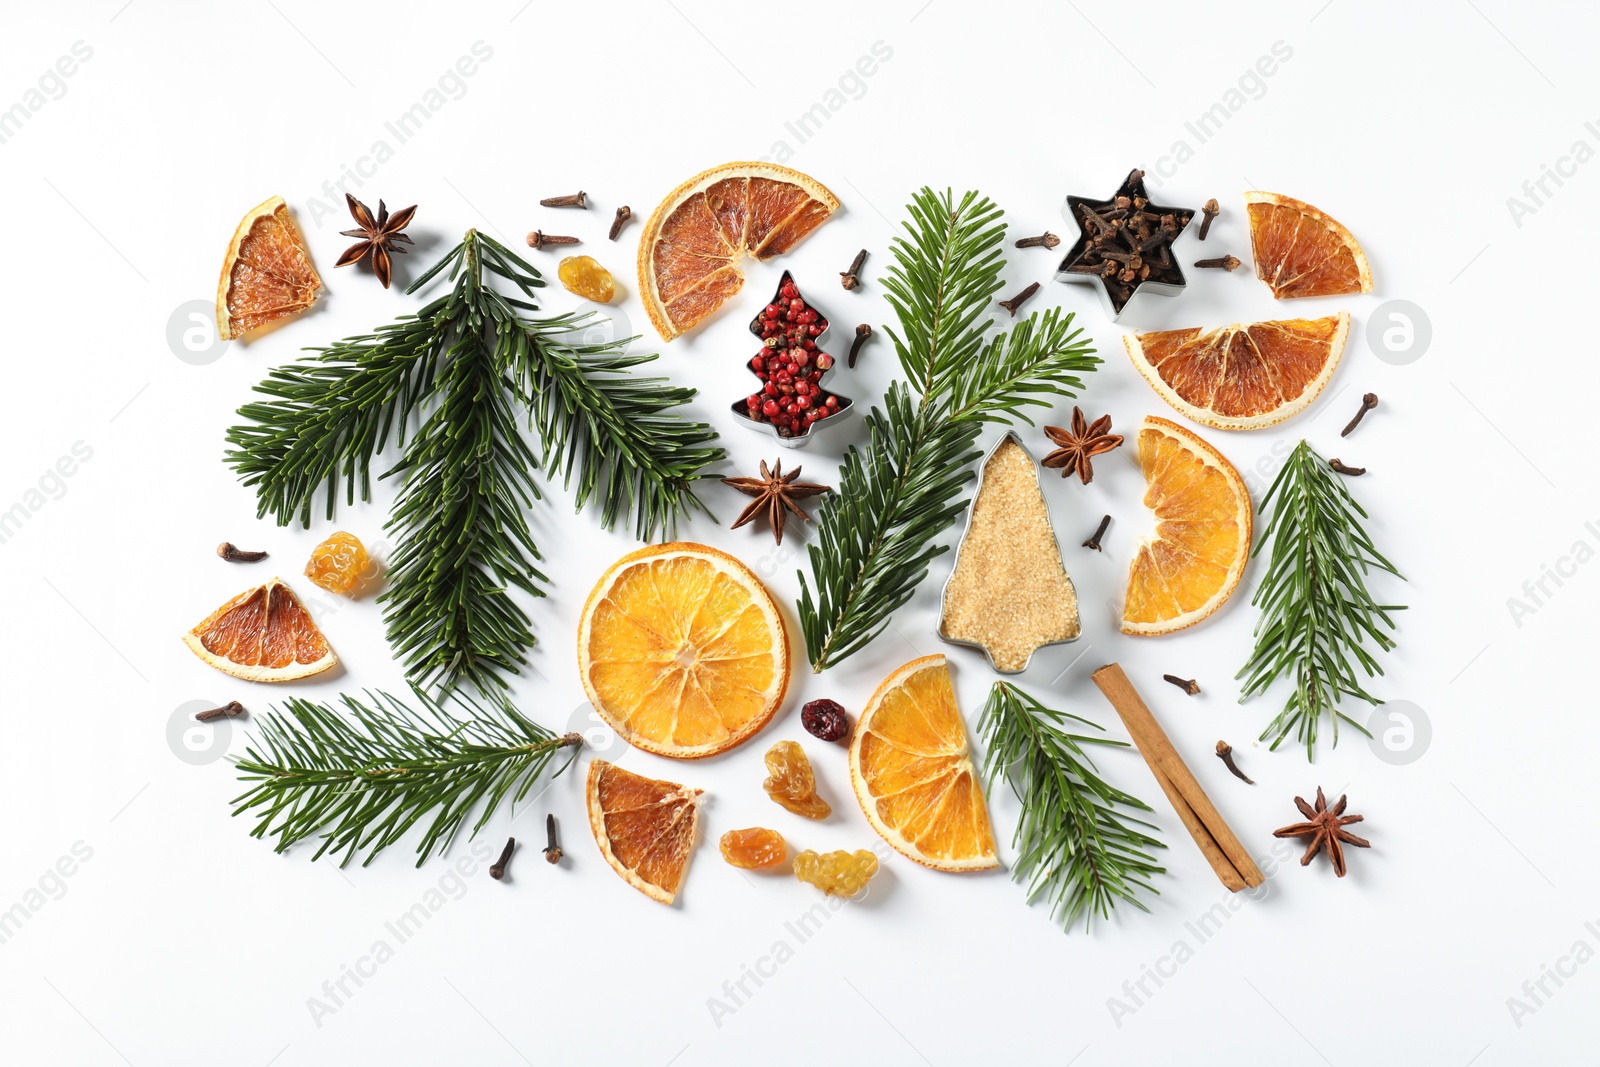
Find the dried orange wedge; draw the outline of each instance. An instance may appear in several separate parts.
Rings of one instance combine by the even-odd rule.
[[[850,743],[849,758],[852,782],[860,807],[875,830],[894,848],[919,863],[944,871],[969,871],[998,867],[987,809],[944,656],[934,654],[903,665],[882,683],[859,718]]]
[[[1349,313],[1342,312],[1325,318],[1283,320],[1231,325],[1207,331],[1193,328],[1124,336],[1123,342],[1136,368],[1170,406],[1193,421],[1221,429],[1248,430],[1272,426],[1306,409],[1332,377],[1340,359],[1349,329]]]
[[[1142,424],[1137,437],[1139,460],[1148,486],[1144,501],[1157,519],[1155,537],[1140,546],[1130,566],[1121,630],[1132,635],[1161,635],[1195,625],[1217,610],[1237,588],[1247,560],[1252,538],[1252,510],[1248,492],[1235,467],[1213,447],[1192,432],[1168,420],[1149,415]]]
[[[580,674],[593,707],[627,742],[651,752],[674,758],[696,758],[717,754],[744,742],[765,726],[782,704],[789,678],[789,646],[786,626],[772,598],[753,572],[734,557],[708,546],[680,542],[642,548],[624,556],[602,575],[589,597],[579,625],[577,645]]]
[[[735,264],[748,254],[764,261],[788,251],[840,207],[838,199],[825,187],[803,173],[775,164],[755,162],[733,162],[701,172],[672,190],[651,215],[641,235],[638,256],[640,289],[650,320],[664,340],[672,340],[704,319],[740,290],[744,277]]]
[[[599,758],[590,762],[587,778],[587,809],[591,829],[604,858],[625,881],[658,902],[671,905],[682,883],[695,841],[700,790],[637,775]]]
[[[292,590],[277,577],[264,584],[248,590],[228,601],[182,637],[186,645],[209,666],[240,679],[262,682],[280,682],[300,679],[325,671],[338,662],[336,654]]]
[[[251,210],[239,224],[230,243],[218,284],[216,317],[220,338],[235,338],[311,306],[323,285],[283,199],[276,195]]]
[[[1252,191],[1245,194],[1256,273],[1270,287],[1276,299],[1372,292],[1373,284],[1369,263],[1361,246],[1345,226],[1314,207],[1299,200],[1270,192]]]

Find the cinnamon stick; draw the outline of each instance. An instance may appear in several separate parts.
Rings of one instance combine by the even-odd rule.
[[[1224,885],[1233,891],[1262,884],[1264,876],[1188,769],[1121,667],[1115,663],[1101,667],[1091,677],[1118,713],[1169,801]]]

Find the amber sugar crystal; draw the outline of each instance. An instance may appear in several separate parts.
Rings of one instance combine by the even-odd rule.
[[[304,571],[305,575],[317,585],[332,592],[349,595],[355,592],[369,571],[371,560],[360,540],[354,535],[343,530],[333,534],[314,549]]]
[[[968,528],[959,548],[955,569],[945,591],[940,631],[944,638],[985,648],[998,672],[1022,671],[1037,647],[1076,638],[1081,630],[1076,594],[1063,563],[1038,480],[1035,463],[1024,448],[1009,436],[999,445],[984,465]]]

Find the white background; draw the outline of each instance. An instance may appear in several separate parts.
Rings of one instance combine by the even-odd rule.
[[[0,506],[44,502],[0,548],[6,679],[0,910],[23,902],[28,920],[0,946],[0,1042],[7,1062],[92,1064],[561,1063],[1053,1063],[1496,1064],[1589,1062],[1600,944],[1590,826],[1597,728],[1590,672],[1600,524],[1593,470],[1592,208],[1600,164],[1568,165],[1535,204],[1521,189],[1595,133],[1592,8],[1483,0],[1400,6],[1347,0],[1216,5],[833,3],[757,7],[723,0],[622,4],[181,4],[109,0],[8,13],[0,42],[0,108],[19,102],[78,41],[93,51],[0,148],[7,385]],[[1268,861],[1296,794],[1348,791],[1374,848],[1352,854],[1348,878],[1289,862],[1202,942],[1189,926],[1227,898],[1132,751],[1103,756],[1106,777],[1152,802],[1167,849],[1152,910],[1066,935],[1001,872],[960,878],[889,856],[866,901],[840,909],[803,945],[785,928],[819,898],[789,877],[744,877],[720,861],[714,839],[732,826],[772,824],[803,848],[866,847],[876,840],[851,801],[842,755],[800,731],[798,704],[827,695],[855,710],[893,666],[937,650],[932,614],[948,555],[875,646],[819,678],[797,669],[787,712],[743,751],[688,765],[610,746],[625,767],[707,788],[702,842],[676,907],[654,905],[606,869],[581,822],[581,768],[484,832],[477,852],[525,839],[507,883],[492,882],[466,842],[418,871],[402,847],[363,870],[275,854],[227,812],[239,787],[217,749],[168,729],[186,702],[241,699],[258,718],[279,698],[402,685],[371,599],[317,609],[345,670],[281,690],[228,680],[189,655],[177,637],[227,597],[276,571],[306,592],[301,561],[331,527],[276,529],[221,462],[224,429],[269,366],[420,305],[359,269],[333,271],[348,221],[315,205],[382,138],[395,151],[352,190],[369,203],[420,204],[402,284],[476,225],[512,244],[531,228],[577,233],[623,285],[617,315],[648,334],[633,276],[637,221],[614,246],[603,235],[618,203],[643,217],[673,184],[708,165],[781,152],[838,193],[846,209],[785,260],[752,268],[736,306],[665,350],[656,369],[703,390],[693,412],[722,430],[730,473],[751,474],[773,443],[733,425],[726,403],[748,390],[746,321],[787,266],[831,319],[841,355],[855,322],[886,322],[881,275],[905,199],[921,184],[980,189],[1006,209],[1013,235],[1075,232],[1059,213],[1067,192],[1107,196],[1131,166],[1166,167],[1157,201],[1225,206],[1206,245],[1184,238],[1183,255],[1249,254],[1240,193],[1258,187],[1303,197],[1344,221],[1366,246],[1377,283],[1373,295],[1277,305],[1250,273],[1193,272],[1188,292],[1107,323],[1090,291],[1051,283],[1054,252],[1009,252],[1007,291],[1044,281],[1028,310],[1073,309],[1106,360],[1082,402],[1124,431],[1165,408],[1121,354],[1120,331],[1350,310],[1351,342],[1324,400],[1278,431],[1206,435],[1244,471],[1300,438],[1373,472],[1351,487],[1374,513],[1372,532],[1410,581],[1374,583],[1382,597],[1410,604],[1377,692],[1420,708],[1434,731],[1419,759],[1395,766],[1354,733],[1317,757],[1251,745],[1283,696],[1234,703],[1255,618],[1245,588],[1205,627],[1161,641],[1118,636],[1112,618],[1131,547],[1149,525],[1130,448],[1102,459],[1093,485],[1044,484],[1086,615],[1082,642],[1041,652],[1021,682],[1034,694],[1126,735],[1088,677],[1100,662],[1122,661],[1250,851]],[[275,193],[289,200],[328,287],[314,314],[199,366],[167,342],[168,319],[188,301],[210,301],[225,242],[244,210]],[[556,730],[585,724],[571,644],[577,611],[598,571],[632,546],[552,486],[531,519],[553,576],[520,706]],[[780,737],[804,741],[836,815],[815,826],[779,810],[760,793],[761,751]],[[792,618],[802,530],[775,552],[768,533],[695,520],[679,530],[759,567]],[[1432,344],[1406,365],[1378,359],[1367,329],[1385,300],[1412,301],[1431,323]],[[406,144],[385,131],[481,41],[492,53]],[[896,373],[890,347],[875,341],[837,389],[873,404]],[[993,679],[979,653],[950,650],[970,720]],[[860,421],[802,454],[806,476],[829,482]],[[394,955],[336,1003],[323,991],[382,940]],[[385,488],[336,524],[379,543],[390,497]],[[445,903],[402,945],[384,927],[434,890]],[[558,816],[570,859],[553,870],[535,852],[546,810]],[[539,209],[536,199],[583,187],[595,204],[588,214]],[[891,56],[839,97],[826,96],[876,43]],[[1255,788],[1232,779],[1209,753],[1219,736],[1234,744]],[[1242,105],[1202,144],[1184,124],[1228,101]],[[871,250],[861,291],[843,293],[835,278],[860,246]],[[254,569],[216,559],[221,539],[273,553]],[[821,130],[802,144],[785,123],[842,99]],[[1347,442],[1336,434],[1368,389],[1383,403]],[[726,524],[744,499],[711,481],[701,494]],[[1077,548],[1104,511],[1115,515],[1104,556]],[[1276,41],[1293,56],[1229,97]],[[1008,843],[1017,809],[1007,794],[992,800],[997,837]],[[79,441],[93,453],[65,479],[45,477]],[[1569,574],[1534,601],[1522,589],[1548,566]],[[1201,680],[1193,700],[1157,680],[1167,671]],[[249,723],[216,730],[240,753]],[[548,309],[578,306],[553,286]]]

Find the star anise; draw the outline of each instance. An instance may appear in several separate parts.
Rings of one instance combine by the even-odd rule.
[[[1311,837],[1311,842],[1301,861],[1302,866],[1308,865],[1318,852],[1326,847],[1337,877],[1343,877],[1346,872],[1343,843],[1363,848],[1370,848],[1370,842],[1344,830],[1343,826],[1363,821],[1362,815],[1344,815],[1348,799],[1343,794],[1332,807],[1328,806],[1322,789],[1318,786],[1314,808],[1299,796],[1295,797],[1295,805],[1309,821],[1290,825],[1273,832],[1276,838]]]
[[[1045,467],[1062,469],[1063,478],[1068,477],[1075,471],[1083,484],[1091,483],[1093,476],[1092,457],[1113,450],[1123,443],[1123,436],[1109,433],[1111,418],[1107,414],[1089,424],[1079,407],[1074,407],[1071,432],[1059,427],[1044,426],[1045,433],[1059,448],[1049,453],[1042,461]]]
[[[408,245],[415,243],[403,231],[409,225],[416,211],[416,205],[405,208],[390,216],[384,202],[381,198],[376,220],[366,206],[347,192],[348,209],[358,224],[358,229],[340,231],[343,236],[362,238],[342,254],[336,263],[336,268],[356,263],[371,254],[373,271],[386,289],[390,286],[391,277],[390,253],[403,254],[408,250],[397,246],[402,243]]]
[[[804,521],[810,521],[810,516],[796,504],[796,500],[820,494],[831,490],[829,486],[795,481],[803,468],[797,466],[787,475],[782,474],[781,461],[776,461],[771,471],[763,460],[760,464],[761,478],[723,478],[723,483],[756,498],[741,514],[731,528],[736,529],[765,514],[774,534],[775,542],[781,545],[786,511],[791,512]]]

